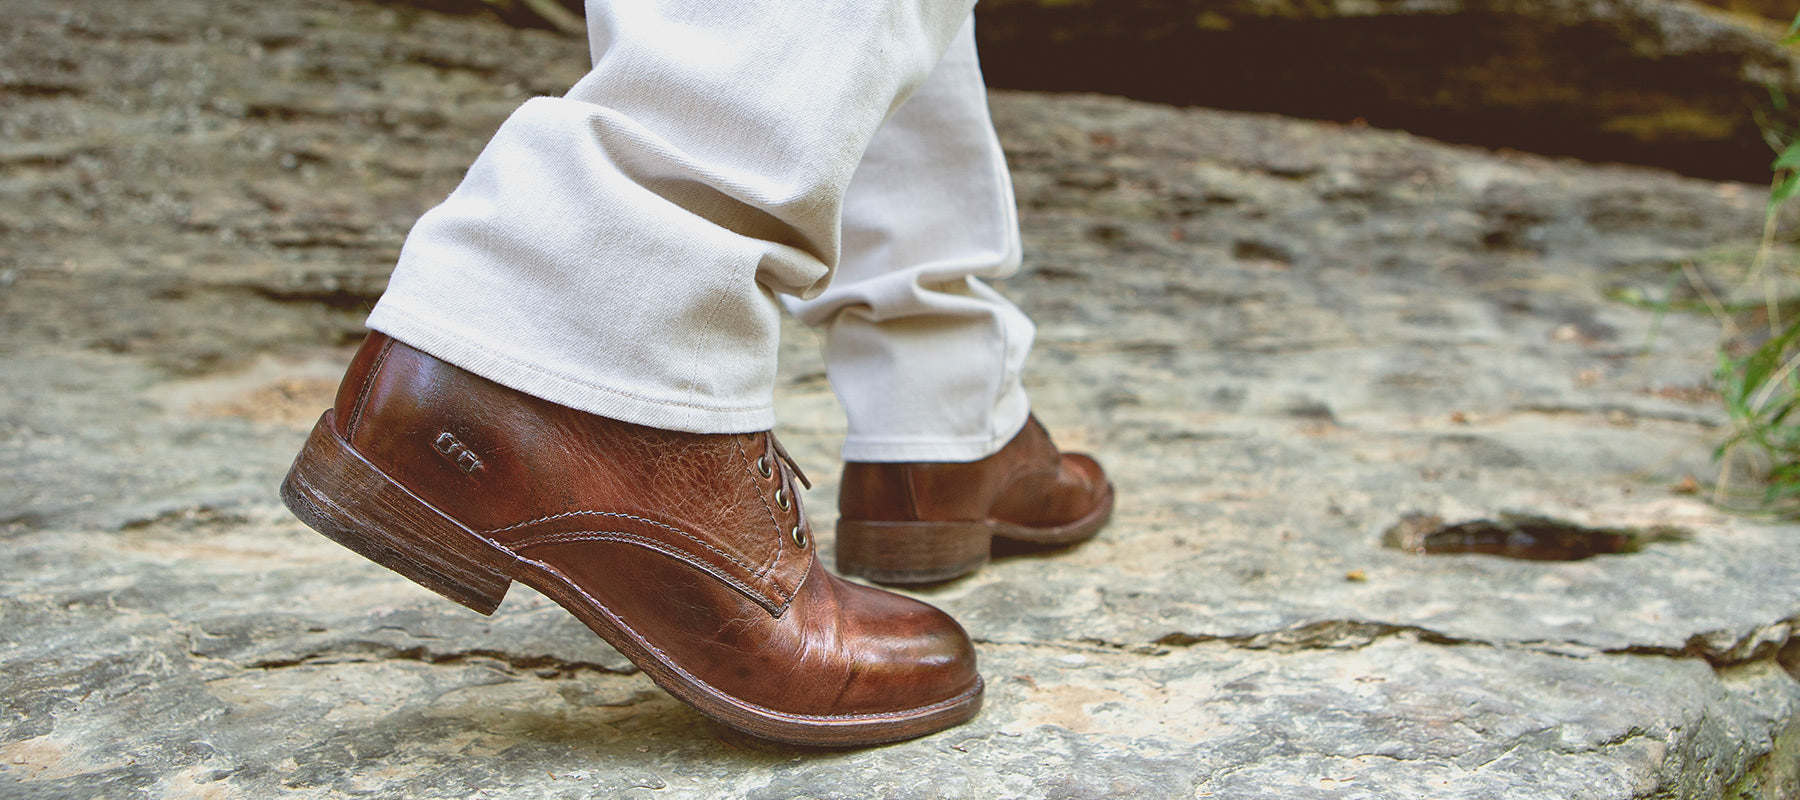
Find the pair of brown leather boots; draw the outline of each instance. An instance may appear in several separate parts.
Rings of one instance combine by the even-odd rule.
[[[287,506],[308,525],[364,556],[483,614],[492,614],[514,579],[556,600],[675,696],[723,723],[765,738],[810,745],[861,745],[914,737],[961,723],[977,713],[983,691],[970,638],[954,620],[930,605],[837,578],[820,565],[795,484],[806,480],[771,434],[693,434],[648,428],[579,412],[500,386],[380,334],[371,335],[355,358],[333,404],[317,424],[281,489]],[[1086,456],[1059,453],[1035,418],[997,455],[968,464],[848,464],[841,484],[837,564],[842,571],[889,583],[936,582],[968,574],[987,560],[992,536],[1051,546],[1091,537],[1109,517],[1114,495],[1098,464]]]

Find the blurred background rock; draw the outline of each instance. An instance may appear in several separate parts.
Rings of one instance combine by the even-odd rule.
[[[1401,129],[1438,139],[1603,161],[1650,164],[1713,179],[1766,181],[1770,159],[1764,131],[1800,128],[1800,111],[1785,101],[1800,96],[1800,69],[1795,51],[1777,44],[1784,26],[1799,9],[1789,0],[1111,0],[982,0],[977,9],[980,43],[990,84],[1002,88],[1106,93],[1165,103],[1264,112]],[[418,0],[436,9],[494,12],[517,24],[578,30],[580,2],[550,0]]]
[[[1568,0],[1314,1],[1300,0],[986,0],[981,4],[982,44],[991,83],[1011,88],[1108,92],[1149,100],[1370,124],[1453,141],[1606,161],[1652,164],[1707,178],[1765,181],[1771,156],[1761,126],[1792,129],[1798,116],[1783,98],[1800,96],[1796,52],[1777,43],[1796,6],[1774,0],[1712,0],[1713,6],[1681,0]]]

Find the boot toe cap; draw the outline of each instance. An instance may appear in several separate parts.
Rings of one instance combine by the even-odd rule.
[[[927,604],[909,598],[843,581],[847,604],[864,611],[855,615],[858,647],[847,667],[847,675],[838,706],[856,712],[875,713],[927,707],[966,697],[981,687],[974,644],[960,625],[947,614]]]

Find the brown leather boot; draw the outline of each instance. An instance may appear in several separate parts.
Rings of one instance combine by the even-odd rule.
[[[282,487],[284,501],[308,525],[360,554],[483,614],[493,613],[513,579],[522,581],[557,601],[676,697],[723,723],[766,738],[811,745],[859,745],[909,738],[965,722],[979,709],[983,689],[969,638],[955,621],[930,605],[837,579],[820,565],[794,484],[798,472],[770,433],[701,435],[641,427],[576,411],[501,386],[376,333],[357,354],[332,409],[324,413]]]
[[[1035,417],[997,454],[970,463],[847,463],[840,487],[836,563],[841,572],[895,585],[946,581],[973,572],[989,559],[993,536],[1037,546],[1064,546],[1090,538],[1108,521],[1113,505],[1113,490],[1099,464],[1086,454],[1061,454]]]

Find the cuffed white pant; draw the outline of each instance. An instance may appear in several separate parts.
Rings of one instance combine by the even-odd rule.
[[[824,329],[827,372],[848,413],[847,461],[967,461],[993,453],[1023,426],[1029,408],[1019,377],[1034,331],[1023,314],[979,279],[1009,275],[1019,264],[1019,237],[1010,180],[989,118],[968,15],[973,0],[707,2],[703,0],[589,0],[588,21],[595,67],[566,97],[531,99],[505,122],[452,195],[418,221],[368,325],[480,375],[562,405],[647,426],[714,434],[772,428],[779,293],[799,319]]]

